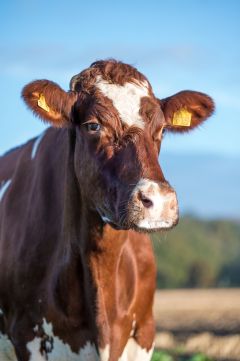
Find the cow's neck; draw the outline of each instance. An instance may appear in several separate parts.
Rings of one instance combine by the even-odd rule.
[[[110,317],[114,317],[115,310],[110,308],[115,304],[116,293],[114,280],[117,275],[122,252],[124,245],[128,238],[128,231],[118,231],[103,223],[98,213],[87,206],[88,202],[84,201],[84,197],[81,192],[74,170],[73,156],[74,150],[74,133],[69,131],[69,153],[67,157],[67,170],[65,184],[63,232],[63,244],[61,257],[64,257],[64,266],[59,274],[61,288],[58,292],[62,293],[64,299],[67,291],[69,295],[69,300],[70,304],[64,305],[71,314],[70,317],[74,319],[77,314],[81,314],[81,298],[84,297],[84,304],[88,309],[83,311],[89,315],[90,324],[95,325],[95,330],[92,330],[101,346],[107,342],[107,324],[111,323]],[[74,294],[73,296],[69,294],[70,288]],[[104,324],[104,332],[100,331]],[[96,310],[101,310],[101,314],[97,313]],[[76,297],[79,297],[79,303],[77,302]],[[97,335],[97,329],[100,330]],[[72,283],[70,287],[69,282]]]
[[[79,281],[75,289],[66,284],[65,289],[68,293],[71,288],[73,293],[78,296],[81,304],[81,298],[84,297],[85,305],[84,314],[88,314],[89,326],[93,337],[92,341],[102,348],[110,342],[110,330],[114,320],[117,316],[117,311],[116,306],[118,303],[116,281],[119,275],[121,257],[125,244],[128,239],[128,231],[118,231],[107,225],[103,225],[97,213],[86,209],[81,209],[81,220],[77,229],[74,233],[75,240],[71,247],[71,254],[69,259],[68,270],[70,275],[69,280],[75,279]],[[77,305],[78,301],[73,295],[73,305]],[[73,310],[72,304],[69,304],[68,309]],[[78,313],[78,306],[76,306],[77,312],[73,316]],[[73,264],[75,264],[76,268],[72,268]]]
[[[118,289],[119,285],[118,281],[120,273],[120,264],[122,257],[123,250],[128,239],[128,231],[118,231],[107,225],[105,225],[102,230],[101,236],[93,240],[96,247],[91,249],[88,256],[89,262],[89,271],[95,287],[95,296],[93,301],[98,312],[95,315],[95,321],[98,330],[97,341],[98,345],[102,348],[107,344],[109,344],[111,336],[110,331],[111,328],[118,316],[118,310],[115,305],[118,305]]]

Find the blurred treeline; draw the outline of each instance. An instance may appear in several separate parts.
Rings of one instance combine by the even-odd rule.
[[[209,287],[240,287],[240,222],[236,222],[227,220],[202,220],[189,216],[185,216],[180,221],[177,227],[169,232],[157,233],[152,236],[158,269],[158,275],[157,282],[159,288],[186,288]]]

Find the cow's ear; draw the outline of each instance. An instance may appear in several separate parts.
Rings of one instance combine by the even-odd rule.
[[[22,96],[24,100],[31,110],[43,120],[50,123],[55,127],[60,127],[65,126],[70,123],[71,113],[72,108],[75,103],[77,99],[77,93],[73,92],[65,92],[60,86],[55,83],[51,81],[45,80],[38,80],[28,84],[23,88],[22,92]]]
[[[213,113],[214,109],[214,103],[212,99],[207,95],[203,93],[192,91],[182,91],[172,96],[159,101],[160,105],[165,117],[165,128],[170,131],[177,132],[183,132],[191,130],[200,125],[204,121]]]

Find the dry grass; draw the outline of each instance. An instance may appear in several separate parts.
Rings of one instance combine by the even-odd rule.
[[[158,333],[156,340],[156,346],[161,348],[172,349],[180,348],[189,353],[198,352],[204,352],[208,355],[218,360],[225,359],[229,359],[240,360],[240,289],[212,289],[208,290],[179,290],[159,291],[156,293],[154,310]]]

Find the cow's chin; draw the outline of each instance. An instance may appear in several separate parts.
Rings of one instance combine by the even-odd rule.
[[[131,228],[140,233],[151,233],[170,230],[177,225],[178,221],[178,219],[174,220],[162,221],[150,221],[144,220],[138,223],[139,224],[134,224]]]
[[[108,224],[113,228],[116,230],[130,230],[130,229],[140,233],[152,233],[162,231],[167,231],[171,229],[176,226],[178,222],[178,218],[174,220],[170,220],[164,221],[163,220],[157,221],[142,220],[137,223],[131,223],[131,222],[123,224],[118,223],[114,221],[114,222],[109,219],[105,218],[104,223]]]
[[[165,218],[155,219],[147,217],[144,218],[136,216],[134,218],[131,214],[126,214],[124,218],[124,222],[121,222],[121,220],[116,219],[112,216],[108,216],[102,212],[100,212],[98,208],[99,215],[104,223],[109,225],[116,230],[132,230],[136,231],[140,233],[150,233],[162,231],[167,231],[171,229],[178,224],[178,211],[172,219],[171,217]]]

